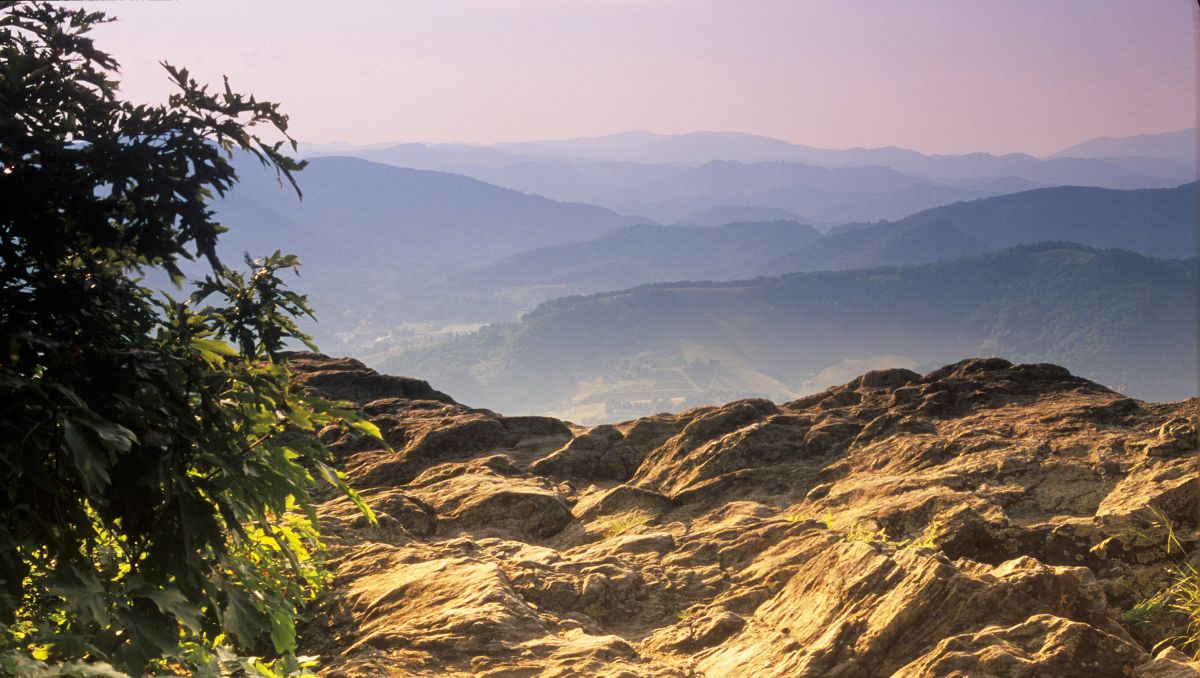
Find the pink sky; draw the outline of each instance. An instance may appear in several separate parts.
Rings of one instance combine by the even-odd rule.
[[[400,2],[261,2],[89,3],[122,19],[97,31],[97,43],[122,61],[126,94],[138,100],[159,100],[168,92],[158,59],[168,60],[215,84],[226,73],[235,87],[282,103],[300,140],[315,142],[459,141],[486,142],[597,135],[633,129],[670,133],[704,130],[740,130],[828,148],[894,145],[940,154],[974,151],[1048,153],[1089,138],[1175,130],[1196,125],[1196,5],[1193,0],[968,0],[717,2],[650,0],[537,0],[411,1]]]

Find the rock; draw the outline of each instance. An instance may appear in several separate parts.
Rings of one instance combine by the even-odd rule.
[[[415,535],[425,537],[432,535],[437,530],[438,522],[435,510],[425,502],[398,492],[390,491],[371,496],[368,503],[377,513],[391,517],[402,527]]]
[[[1150,661],[1137,667],[1135,674],[1141,678],[1195,678],[1200,675],[1200,660],[1193,659],[1174,647],[1167,647],[1160,652]]]
[[[416,431],[406,431],[404,438],[394,441],[389,437],[388,442],[400,448],[398,452],[388,454],[358,455],[349,458],[346,464],[347,471],[366,485],[396,485],[410,482],[422,470],[435,463],[490,453],[513,446],[520,437],[507,431],[499,420],[474,413],[459,413],[452,417],[439,417],[440,426],[428,426]]]
[[[624,535],[617,538],[614,543],[606,544],[613,553],[628,553],[632,554],[649,553],[665,554],[675,548],[675,542],[672,534],[661,532],[645,534]]]
[[[1042,613],[1047,603],[1032,596],[1030,590],[962,572],[946,561],[909,549],[890,554],[865,542],[832,542],[820,547],[791,574],[784,588],[757,609],[742,633],[726,642],[700,663],[701,670],[710,675],[739,669],[763,676],[818,675],[892,675],[946,639],[994,624],[1012,625]],[[1123,661],[1140,659],[1140,649],[1129,640],[1112,646]],[[1085,624],[1079,625],[1100,634],[1104,633]],[[786,642],[778,636],[786,628]]]
[[[288,355],[289,365],[293,372],[296,383],[308,389],[318,391],[329,398],[364,403],[384,398],[400,398],[408,400],[427,400],[453,404],[454,400],[445,394],[435,390],[426,382],[421,380],[380,374],[368,369],[360,362],[351,358],[331,359],[320,354],[294,353]]]
[[[354,676],[376,675],[369,670],[355,671],[355,659],[360,656],[375,657],[393,655],[419,667],[426,658],[438,657],[440,662],[464,663],[479,655],[503,651],[504,647],[538,637],[546,631],[535,610],[514,593],[497,565],[463,558],[430,558],[418,561],[398,555],[397,548],[378,545],[361,550],[338,568],[345,582],[339,589],[336,609],[328,608],[307,631],[310,638],[320,638],[341,675]]]
[[[1197,430],[1194,418],[1180,417],[1174,417],[1165,423],[1158,429],[1156,437],[1145,443],[1144,451],[1148,456],[1167,457],[1190,452],[1195,453],[1197,449]]]
[[[630,511],[637,511],[652,515],[660,515],[670,510],[674,506],[671,500],[659,493],[639,487],[628,485],[621,485],[606,491],[596,493],[578,503],[574,511],[581,520],[592,520],[602,516],[609,516]]]
[[[668,628],[667,632],[651,640],[649,644],[664,652],[691,654],[703,648],[718,645],[734,634],[742,630],[747,622],[740,616],[726,610],[716,609]]]
[[[997,358],[965,360],[924,375],[887,369],[782,405],[754,399],[582,429],[543,417],[508,417],[462,406],[348,361],[305,354],[295,368],[313,391],[349,398],[382,430],[394,450],[322,432],[339,449],[341,469],[387,524],[367,528],[347,499],[330,499],[318,507],[335,582],[302,631],[302,652],[322,655],[324,675],[731,677],[735,676],[1195,676],[1196,663],[1177,651],[1149,652],[1161,638],[1186,630],[1180,616],[1163,615],[1148,625],[1120,621],[1127,612],[1168,586],[1180,551],[1200,550],[1200,456],[1194,444],[1197,400],[1173,404],[1139,403],[1052,365],[1016,365]],[[1180,542],[1166,552],[1166,522]]]
[[[413,493],[428,503],[445,522],[461,530],[484,529],[501,531],[513,535],[542,539],[558,534],[574,517],[558,492],[530,482],[480,474],[466,474],[452,477],[415,489]]]
[[[1137,465],[1118,481],[1101,502],[1096,511],[1096,516],[1126,516],[1151,507],[1174,520],[1188,521],[1194,524],[1200,521],[1200,456],[1194,455],[1188,458],[1161,461],[1152,465]]]
[[[806,448],[816,454],[826,454],[832,451],[844,449],[864,428],[862,423],[850,420],[831,418],[827,418],[808,429],[804,436],[804,444]]]
[[[988,574],[1004,585],[1035,601],[1045,604],[1048,611],[1058,616],[1085,623],[1124,639],[1131,640],[1122,627],[1107,616],[1107,603],[1103,589],[1090,569],[1086,567],[1048,566],[1031,557],[1025,556],[1004,563],[992,569]]]
[[[428,537],[436,531],[438,523],[436,513],[428,504],[412,496],[397,490],[387,488],[366,490],[361,495],[376,516],[378,525],[372,526],[365,515],[347,497],[340,496],[319,506],[319,516],[324,519],[326,533],[335,524],[371,532],[373,538],[380,536],[376,532],[399,531],[410,537]]]
[[[911,384],[921,379],[921,375],[906,369],[886,369],[869,371],[850,383],[850,387],[857,388],[877,389],[881,388],[894,389]]]
[[[935,370],[925,375],[923,381],[928,382],[966,378],[991,372],[1003,371],[1013,367],[1012,362],[999,358],[970,358]]]
[[[637,465],[637,460],[630,455],[628,446],[618,448],[617,444],[625,437],[614,426],[604,425],[595,427],[573,438],[563,447],[533,464],[532,469],[536,474],[602,480],[624,480],[630,477]]]
[[[545,655],[536,674],[552,678],[565,678],[583,675],[607,678],[632,678],[682,675],[674,672],[647,671],[636,661],[637,653],[629,643],[617,636],[594,636],[575,630],[565,635],[562,640],[531,642],[520,649],[527,656]],[[519,659],[503,657],[477,657],[473,665],[475,676],[482,678],[523,678],[531,675],[530,668]]]
[[[1090,678],[1100,675],[1120,676],[1133,674],[1135,669],[1145,658],[1144,651],[1132,644],[1087,625],[1048,615],[1039,615],[1009,627],[988,626],[979,631],[945,639],[931,652],[898,670],[896,676],[947,676],[952,675],[988,677],[1011,676],[1045,676]]]
[[[558,420],[548,417],[528,416],[520,417],[501,417],[500,421],[503,427],[510,432],[522,436],[561,436],[570,437],[573,433],[569,426]]]
[[[646,457],[633,479],[634,484],[654,488],[669,495],[685,490],[691,485],[740,469],[749,468],[803,454],[804,446],[800,439],[807,430],[807,421],[796,417],[776,414],[775,406],[765,401],[741,401],[700,413],[679,433]]]

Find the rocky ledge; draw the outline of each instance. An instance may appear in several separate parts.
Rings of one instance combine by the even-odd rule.
[[[321,655],[328,676],[889,676],[1192,676],[1200,666],[1173,647],[1152,651],[1157,641],[1187,628],[1182,614],[1135,607],[1172,583],[1172,572],[1188,558],[1199,568],[1200,477],[1195,399],[1170,405],[1138,402],[1051,365],[1014,365],[1000,359],[973,359],[921,375],[905,370],[874,371],[840,387],[781,405],[753,399],[588,429],[542,417],[509,417],[461,405],[418,380],[379,375],[356,362],[303,353],[292,360],[301,383],[328,396],[352,400],[382,431],[393,450],[328,435],[351,482],[375,509],[380,525],[370,527],[346,500],[331,499],[320,507],[335,583],[303,630],[306,652]],[[1166,548],[1168,523],[1183,547]]]

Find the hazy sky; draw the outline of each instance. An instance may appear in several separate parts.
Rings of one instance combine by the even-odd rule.
[[[168,90],[158,59],[189,67],[200,79],[216,82],[226,73],[235,87],[282,103],[300,140],[316,142],[455,141],[484,142],[595,135],[638,128],[667,133],[703,130],[740,130],[830,148],[894,145],[941,153],[975,151],[1048,153],[1088,138],[1175,130],[1196,125],[1195,0],[912,0],[896,1],[814,0],[709,2],[656,0],[434,0],[382,2],[247,2],[89,3],[121,18],[96,32],[98,43],[122,61],[127,96],[158,101]]]

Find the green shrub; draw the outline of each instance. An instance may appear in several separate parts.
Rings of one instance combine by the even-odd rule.
[[[298,267],[296,258],[278,254],[251,260],[246,273],[229,270],[218,260],[216,243],[222,231],[207,203],[236,183],[231,154],[248,153],[289,181],[302,166],[253,133],[261,125],[287,137],[287,119],[274,105],[224,89],[214,94],[191,79],[186,71],[163,64],[178,90],[165,106],[134,105],[117,97],[118,64],[87,37],[104,15],[42,4],[2,2],[0,6],[0,404],[0,669],[14,675],[173,672],[299,672],[304,662],[295,656],[295,619],[324,582],[310,490],[319,478],[350,492],[313,432],[331,424],[378,436],[374,427],[343,408],[296,391],[280,352],[288,342],[307,341],[294,319],[310,312],[305,298],[287,290],[278,273]],[[157,268],[181,283],[181,259],[206,260],[209,272],[192,296],[181,301],[152,291],[141,279]]]

